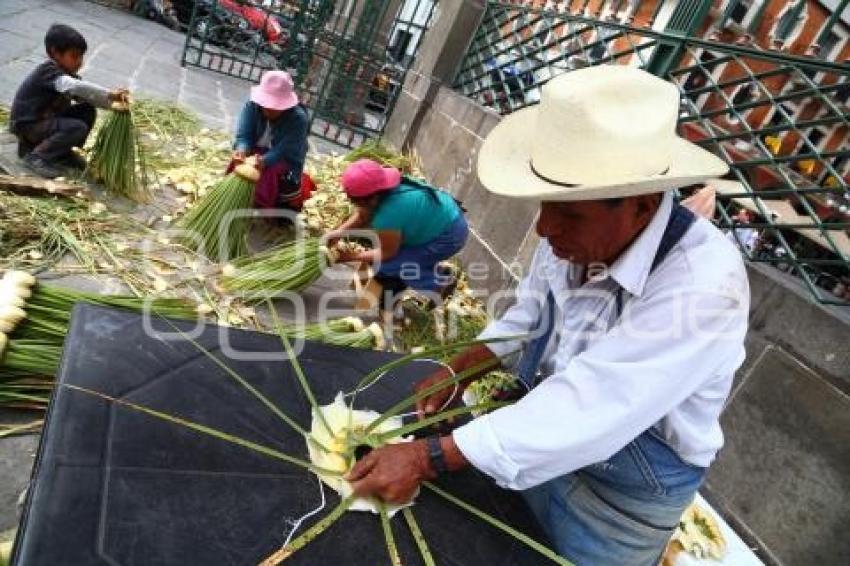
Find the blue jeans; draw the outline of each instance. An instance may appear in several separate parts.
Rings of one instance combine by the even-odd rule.
[[[523,492],[524,497],[558,553],[579,566],[628,565],[655,566],[684,510],[691,502],[704,477],[706,469],[686,463],[650,428],[608,460],[552,480]]]
[[[439,289],[440,283],[435,268],[438,263],[455,255],[463,248],[468,237],[469,230],[463,213],[459,213],[457,218],[441,233],[431,241],[424,244],[412,246],[402,246],[397,254],[388,260],[381,262],[376,275],[397,278],[409,287],[417,290],[434,291]]]

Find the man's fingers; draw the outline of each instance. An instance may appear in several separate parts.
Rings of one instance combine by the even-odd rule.
[[[355,464],[345,477],[346,480],[350,482],[357,482],[369,474],[375,466],[378,460],[374,457],[372,452],[360,460],[355,463]]]
[[[361,480],[353,482],[351,482],[352,489],[355,496],[360,497],[368,497],[374,495],[378,488],[376,481],[372,476],[368,476]]]
[[[425,398],[421,399],[417,402],[417,412],[420,419],[430,415],[437,411],[443,402],[439,398],[441,395],[439,391]]]

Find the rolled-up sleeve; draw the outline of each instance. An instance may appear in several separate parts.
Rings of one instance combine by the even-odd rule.
[[[513,489],[526,489],[594,463],[606,460],[694,393],[698,388],[722,372],[732,373],[741,359],[743,340],[747,325],[748,300],[745,289],[719,291],[715,288],[686,288],[671,286],[630,301],[616,325],[517,403],[475,420],[453,432],[456,444],[472,465],[491,476],[502,486]],[[527,319],[518,315],[514,325],[521,326]]]

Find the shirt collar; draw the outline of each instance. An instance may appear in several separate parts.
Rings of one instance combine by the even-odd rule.
[[[663,197],[660,205],[651,221],[627,250],[615,261],[610,270],[610,276],[623,288],[634,296],[641,296],[662,237],[668,223],[672,211],[673,199],[671,192],[666,192]]]

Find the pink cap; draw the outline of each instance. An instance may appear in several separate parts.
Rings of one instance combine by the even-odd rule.
[[[370,159],[360,159],[347,166],[341,177],[343,189],[349,197],[358,198],[367,197],[377,193],[395,188],[401,183],[401,172],[393,167],[384,167],[380,164]]]
[[[264,72],[260,84],[252,87],[250,96],[251,100],[262,107],[274,110],[287,110],[297,105],[299,101],[297,95],[294,91],[294,85],[291,77],[287,72],[278,70]]]

